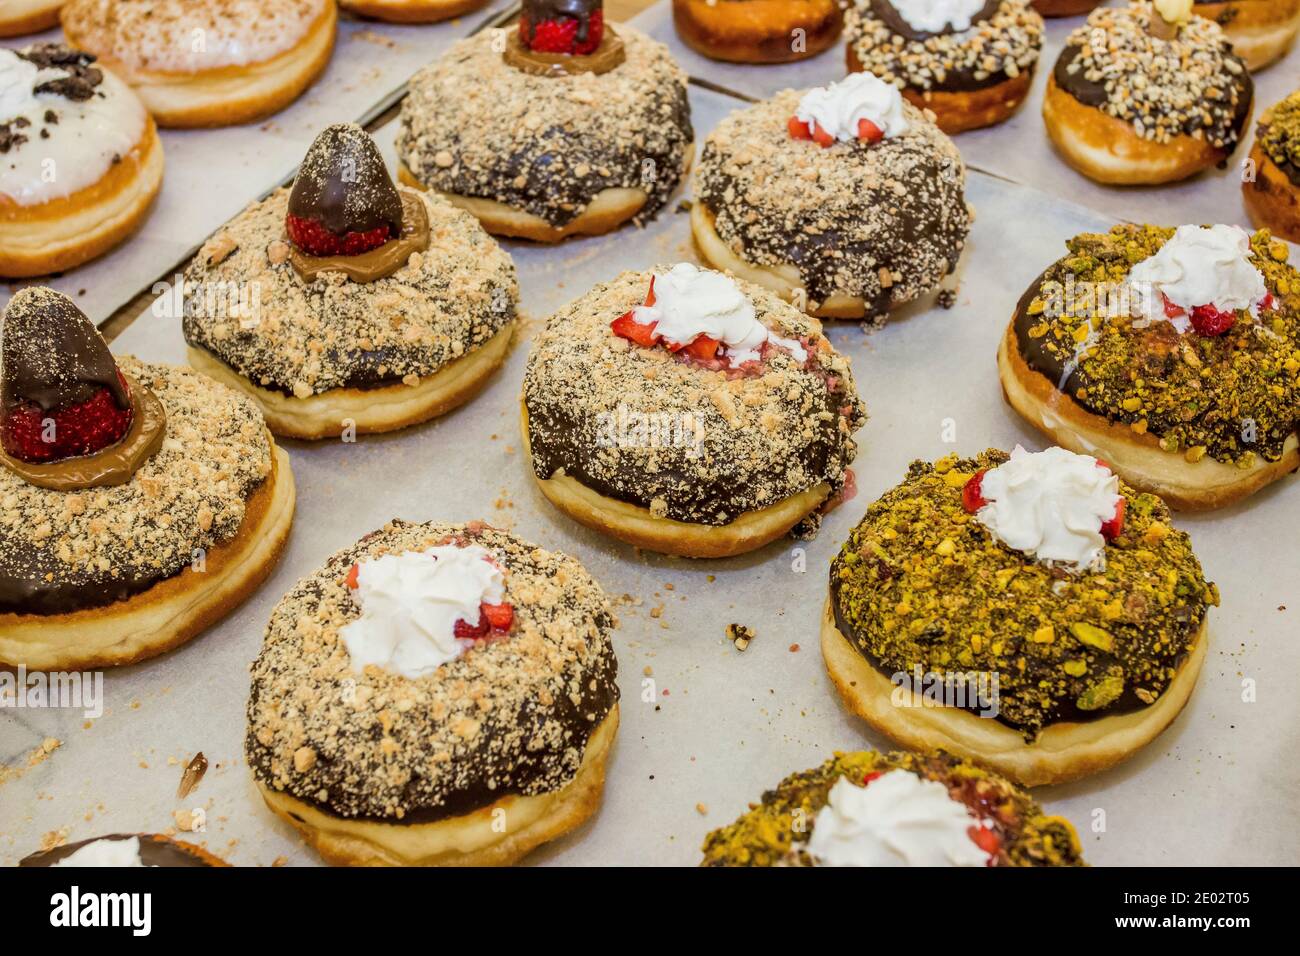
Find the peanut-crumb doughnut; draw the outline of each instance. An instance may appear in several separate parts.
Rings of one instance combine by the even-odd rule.
[[[830,48],[839,37],[844,22],[840,0],[672,0],[675,29],[686,44],[703,55],[717,60],[742,63],[787,63],[813,57]]]
[[[163,149],[154,124],[131,89],[116,76],[96,64],[94,56],[51,42],[16,50],[0,49],[0,277],[31,277],[69,270],[108,251],[140,228],[161,186],[164,164]]]
[[[1085,866],[1077,834],[1067,818],[1047,815],[1030,795],[1001,776],[940,750],[927,754],[863,751],[836,754],[818,767],[789,775],[731,825],[714,830],[704,840],[702,866],[1069,866]],[[875,786],[887,776],[884,787]]]
[[[892,88],[865,74],[808,94],[786,90],[771,100],[731,113],[706,140],[695,176],[692,228],[698,249],[707,262],[770,289],[816,316],[839,318],[883,317],[887,311],[935,289],[956,267],[969,230],[970,216],[964,197],[965,167],[953,142],[913,106],[904,104]],[[888,127],[889,134],[868,142],[851,130],[841,142],[828,133],[821,144],[791,135],[805,102],[873,84],[876,88],[860,91],[864,102],[875,93],[893,97],[894,109],[870,102],[860,108],[850,93],[840,109],[830,104],[829,113],[871,111],[877,125]]]
[[[339,7],[359,16],[395,23],[433,23],[470,13],[484,6],[488,0],[338,0]]]
[[[457,42],[442,58],[414,75],[402,106],[397,145],[401,181],[437,191],[476,215],[489,232],[551,243],[572,235],[605,233],[628,221],[640,223],[652,218],[664,205],[687,171],[694,150],[685,75],[662,45],[629,26],[617,26],[626,59],[606,72],[532,74],[503,61],[503,31],[489,31]]]
[[[1235,226],[1161,228],[1128,224],[1102,234],[1082,234],[1067,242],[1069,251],[1025,290],[998,350],[998,365],[1005,398],[1029,423],[1066,448],[1101,455],[1131,484],[1159,495],[1173,507],[1197,511],[1226,506],[1300,468],[1297,426],[1300,421],[1300,273],[1287,263],[1287,246],[1264,231],[1249,235]],[[1208,286],[1216,290],[1214,303],[1188,300],[1203,297]]]
[[[64,866],[87,867],[226,867],[230,865],[198,845],[174,839],[165,834],[112,834],[62,845],[29,854],[19,862],[18,867],[41,867]]]
[[[333,50],[337,20],[335,0],[71,0],[60,11],[64,32],[72,46],[92,53],[132,85],[160,127],[210,127],[249,123],[278,112],[298,97],[324,71]]]
[[[58,24],[59,20],[59,9],[66,0],[7,0],[0,10],[0,38],[20,36],[44,31]]]
[[[1244,202],[1254,223],[1290,241],[1300,243],[1300,89],[1265,111],[1260,120],[1250,155],[1254,170],[1254,177],[1244,177],[1242,185]]]
[[[174,648],[230,612],[268,576],[285,544],[294,509],[294,486],[287,456],[276,447],[254,402],[188,369],[111,356],[97,332],[68,299],[45,288],[18,291],[4,313],[4,451],[0,462],[0,664],[48,670],[76,670],[132,663]]]
[[[523,430],[535,476],[546,497],[574,520],[636,546],[689,557],[724,557],[753,550],[791,531],[815,533],[822,511],[841,497],[857,447],[852,435],[866,419],[846,358],[836,353],[815,322],[760,287],[680,263],[667,272],[626,272],[555,313],[534,340],[526,369],[523,392]],[[750,341],[736,344],[686,331],[687,343],[671,344],[658,333],[689,327],[693,318],[726,330],[744,329]],[[653,328],[637,321],[647,299],[661,312]],[[692,315],[683,311],[701,303],[706,312]]]
[[[245,754],[257,785],[270,809],[296,826],[329,863],[360,865],[499,865],[513,863],[537,845],[576,827],[596,810],[603,791],[605,761],[618,725],[617,665],[610,638],[616,622],[600,588],[578,561],[482,524],[415,524],[395,520],[332,558],[293,587],[272,613],[261,652],[253,665]],[[456,611],[436,611],[463,603],[479,621],[473,626]]]
[[[1130,756],[1166,728],[1187,703],[1205,656],[1207,609],[1218,604],[1217,588],[1206,582],[1186,534],[1171,527],[1169,510],[1159,498],[1120,483],[1105,463],[1058,448],[1032,454],[1018,448],[1010,455],[992,449],[970,459],[951,455],[933,463],[914,461],[903,481],[871,505],[831,565],[828,601],[822,623],[822,651],[833,682],[848,708],[904,747],[920,750],[940,748],[981,763],[1024,786],[1063,782],[1100,771]]]
[[[1200,16],[1218,23],[1232,44],[1234,53],[1240,57],[1251,71],[1259,70],[1280,58],[1290,49],[1300,28],[1300,0],[1195,0],[1195,12]]]
[[[1010,117],[1028,94],[1042,42],[1043,19],[1025,0],[949,0],[938,5],[925,0],[852,0],[846,12],[847,63],[850,72],[867,71],[898,87],[909,102],[932,111],[939,128],[950,134],[1000,123]]]
[[[443,414],[472,398],[505,359],[515,324],[518,291],[513,261],[470,215],[439,196],[394,187],[371,139],[355,124],[339,124],[319,135],[293,186],[252,205],[210,238],[187,268],[184,326],[191,365],[256,397],[275,433],[305,439],[397,429]],[[254,290],[257,300],[244,312],[226,307],[230,289]]]
[[[1048,81],[1042,112],[1051,140],[1067,163],[1088,177],[1106,184],[1159,184],[1184,179],[1228,159],[1250,119],[1254,86],[1245,66],[1218,25],[1197,15],[1167,26],[1173,35],[1167,39],[1153,35],[1164,21],[1148,2],[1135,2],[1126,8],[1100,8],[1089,14],[1086,24],[1071,32]]]

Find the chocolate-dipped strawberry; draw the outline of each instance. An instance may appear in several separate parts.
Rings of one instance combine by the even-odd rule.
[[[166,419],[156,399],[122,374],[101,335],[85,315],[66,296],[39,286],[18,291],[0,318],[0,437],[5,465],[33,484],[61,488],[114,484],[129,480],[136,467],[160,445]]]
[[[538,53],[566,54],[583,56],[593,53],[600,44],[604,32],[602,0],[524,0],[520,20],[520,38],[525,48]]]
[[[297,248],[310,256],[355,256],[375,249],[402,234],[403,202],[372,138],[357,124],[336,124],[323,131],[313,142],[299,170],[290,195],[286,220],[287,234]]]

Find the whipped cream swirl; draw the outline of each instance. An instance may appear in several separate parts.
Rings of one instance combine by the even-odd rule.
[[[62,859],[50,865],[56,867],[145,867],[140,855],[140,842],[138,836],[122,840],[100,839],[86,844]]]
[[[891,4],[902,19],[916,31],[937,34],[949,29],[958,32],[969,29],[975,16],[984,6],[986,0],[890,0]]]
[[[1104,569],[1105,539],[1100,529],[1115,516],[1120,497],[1117,477],[1090,455],[1080,455],[1055,446],[1033,454],[1017,444],[1007,462],[984,473],[979,492],[986,502],[975,515],[997,540],[1044,563],[1059,564],[1077,572]]]
[[[845,79],[825,87],[813,88],[804,94],[795,111],[795,118],[812,128],[815,122],[838,141],[857,141],[859,120],[866,119],[881,130],[885,138],[901,135],[909,129],[899,89],[868,72],[853,73]]]
[[[982,824],[966,805],[953,799],[944,785],[903,770],[892,770],[860,787],[841,777],[830,789],[827,805],[817,813],[806,849],[818,865],[843,867],[852,866],[892,867],[911,866],[987,866],[990,856],[972,840],[969,830]]]
[[[800,362],[807,360],[807,353],[800,342],[775,335],[757,320],[754,308],[734,280],[718,272],[700,269],[689,263],[679,263],[666,273],[655,273],[654,288],[655,302],[654,306],[638,306],[633,311],[633,319],[640,324],[655,324],[655,332],[669,343],[684,346],[703,335],[721,342],[721,355],[733,365],[760,359],[763,345],[770,342],[786,349]]]
[[[1143,310],[1149,317],[1165,318],[1162,297],[1187,312],[1197,307],[1210,305],[1220,312],[1248,309],[1257,315],[1259,305],[1268,293],[1262,274],[1250,261],[1249,235],[1238,226],[1217,224],[1211,226],[1181,225],[1156,254],[1136,264],[1130,271],[1129,282],[1135,289]],[[1188,319],[1179,316],[1179,331],[1186,331]]]
[[[359,563],[354,597],[363,609],[360,617],[339,630],[356,672],[371,664],[411,679],[425,676],[460,656],[474,642],[454,636],[455,624],[459,619],[474,624],[480,620],[480,603],[499,604],[504,599],[503,574],[482,545],[448,545],[384,556]]]

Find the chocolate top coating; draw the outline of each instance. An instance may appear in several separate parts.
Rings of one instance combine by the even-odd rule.
[[[198,847],[160,835],[140,834],[109,834],[55,847],[28,855],[19,862],[18,867],[49,867],[62,862],[78,850],[90,844],[105,841],[117,842],[135,838],[139,838],[139,856],[143,866],[156,867],[208,867],[223,865]]]
[[[393,236],[400,232],[402,223],[402,202],[395,185],[372,138],[357,123],[331,125],[316,137],[301,164],[289,197],[288,212],[293,216],[321,223],[333,234],[342,235],[351,232],[367,232],[387,223]]]

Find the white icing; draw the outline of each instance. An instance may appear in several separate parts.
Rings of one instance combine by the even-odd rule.
[[[686,346],[702,334],[723,343],[719,354],[734,365],[759,358],[764,343],[771,342],[788,349],[800,363],[807,358],[806,350],[798,341],[777,336],[757,320],[754,308],[734,280],[716,271],[700,269],[689,263],[679,263],[666,273],[656,273],[654,282],[655,304],[651,306],[637,306],[633,312],[634,320],[641,324],[655,324],[655,332],[672,344]]]
[[[140,854],[140,846],[138,836],[122,840],[99,839],[86,844],[59,861],[50,865],[57,867],[63,866],[76,867],[144,867]]]
[[[859,72],[829,86],[811,89],[803,95],[795,112],[796,118],[810,127],[815,123],[837,140],[850,141],[858,139],[859,120],[867,119],[883,132],[886,139],[907,132],[908,123],[903,110],[903,102],[899,89],[868,72]]]
[[[458,619],[474,624],[480,619],[480,603],[500,604],[504,596],[502,570],[492,562],[489,552],[479,545],[447,546],[387,555],[359,563],[355,598],[363,610],[360,617],[339,630],[355,671],[360,672],[368,663],[408,678],[422,677],[460,656],[473,642],[455,637],[454,628]]]
[[[1032,454],[1017,444],[1008,462],[984,472],[979,493],[986,503],[975,516],[999,541],[1040,561],[1064,566],[1076,571],[1104,569],[1105,539],[1101,532],[1102,525],[1114,517],[1120,497],[1117,477],[1090,455],[1079,455],[1056,446]]]
[[[950,26],[952,30],[960,32],[970,28],[973,18],[984,7],[984,0],[891,0],[892,5],[902,19],[916,31],[930,33],[939,33]]]
[[[33,206],[68,196],[101,180],[117,158],[127,156],[142,138],[147,115],[137,97],[122,81],[106,70],[91,99],[78,102],[56,94],[34,92],[35,86],[65,74],[55,69],[40,70],[8,49],[0,49],[0,123],[23,118],[30,125],[10,128],[28,138],[0,155],[0,195],[22,206]],[[57,123],[46,122],[47,110],[56,113]]]
[[[1250,309],[1254,315],[1268,291],[1262,275],[1249,260],[1250,248],[1248,234],[1238,226],[1218,224],[1208,227],[1182,224],[1156,254],[1136,264],[1130,272],[1129,281],[1135,289],[1143,311],[1151,318],[1164,318],[1162,296],[1187,311],[1199,306],[1212,305],[1219,311]],[[1179,330],[1184,332],[1189,324],[1186,317],[1179,317]]]
[[[903,770],[892,770],[860,787],[841,777],[830,789],[827,805],[817,813],[806,849],[819,865],[887,867],[918,866],[987,866],[990,856],[972,840],[969,830],[982,824],[963,803],[953,799],[944,785]]]

